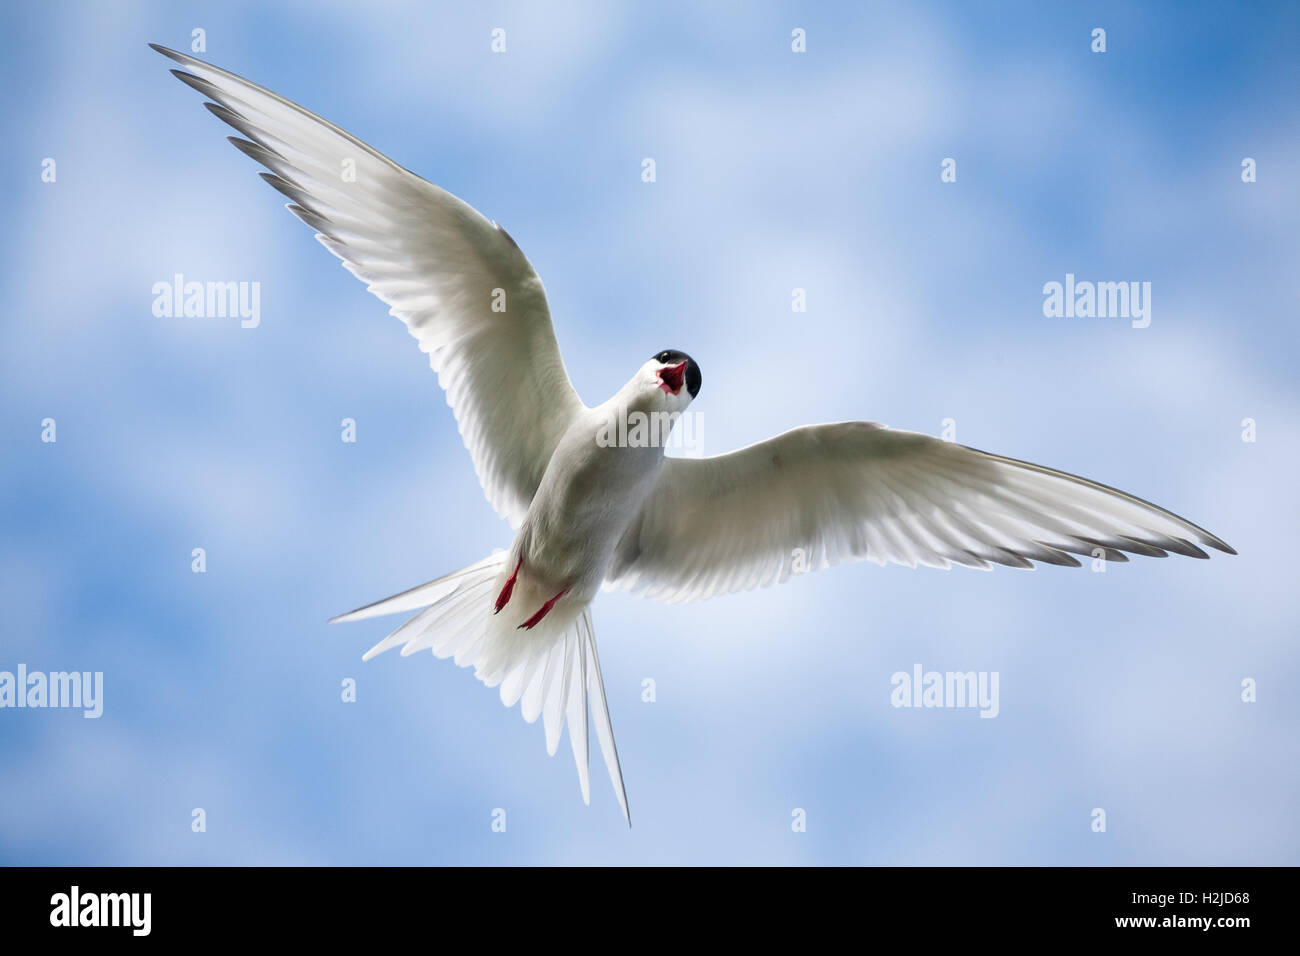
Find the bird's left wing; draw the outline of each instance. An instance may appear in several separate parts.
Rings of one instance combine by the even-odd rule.
[[[288,208],[317,232],[317,238],[404,322],[437,373],[489,501],[515,527],[521,522],[560,437],[582,405],[565,371],[556,342],[543,285],[527,259],[508,234],[459,199],[395,163],[356,138],[305,109],[249,81],[184,54],[150,44],[154,49],[185,67],[172,73],[211,100],[207,108],[242,135],[228,138],[238,148],[271,171],[262,178],[291,200]]]
[[[862,421],[802,427],[730,454],[704,459],[668,459],[655,487],[617,547],[606,583],[668,601],[683,601],[768,585],[801,573],[855,560],[948,568],[952,563],[987,569],[993,563],[1030,569],[1034,562],[1078,566],[1071,553],[1123,561],[1127,552],[1158,557],[1170,552],[1207,558],[1197,543],[1235,554],[1227,544],[1203,529],[1155,505],[1087,479],[918,434]]]

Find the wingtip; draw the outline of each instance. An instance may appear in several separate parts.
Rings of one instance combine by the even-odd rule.
[[[206,91],[201,80],[193,74],[180,69],[171,68],[168,72],[178,80],[203,95],[207,95]]]
[[[192,61],[192,58],[186,56],[186,55],[162,45],[150,42],[148,45],[154,51],[176,62],[183,63]]]
[[[348,623],[362,618],[358,617],[370,606],[364,606],[333,616],[326,622],[332,624],[341,623]]]
[[[1222,540],[1212,535],[1210,535],[1201,542],[1209,546],[1229,555],[1237,555],[1238,553],[1234,548]]]

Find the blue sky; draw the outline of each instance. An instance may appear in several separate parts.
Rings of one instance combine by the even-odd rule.
[[[0,242],[7,319],[0,328],[1,669],[103,671],[105,714],[0,709],[0,862],[57,864],[428,863],[1247,864],[1300,862],[1297,609],[1292,563],[1300,422],[1296,389],[1299,9],[1293,4],[1005,4],[995,14],[963,4],[274,4],[54,3],[3,8],[0,71],[6,86],[8,221]],[[304,104],[504,224],[544,278],[570,376],[589,404],[605,399],[650,353],[681,347],[702,364],[706,452],[720,453],[806,422],[861,418],[936,434],[952,418],[959,442],[1083,474],[1160,503],[1223,536],[1240,556],[1136,561],[1106,570],[937,571],[855,565],[703,604],[664,606],[614,592],[595,603],[596,632],[635,825],[628,831],[601,771],[584,808],[570,761],[464,671],[429,656],[359,658],[396,620],[330,627],[328,616],[463,566],[510,541],[481,492],[435,378],[407,332],[297,223],[147,42],[187,49],[194,27],[206,30],[206,58]],[[150,288],[174,275],[261,283],[261,324],[154,317]],[[1000,715],[890,707],[892,673],[923,668],[1000,674]],[[1152,323],[1043,317],[1043,285],[1066,277],[1152,283]],[[791,289],[807,289],[808,312],[791,313]],[[1090,52],[1092,28],[1107,30],[1107,52]],[[807,53],[790,52],[793,28],[807,30]],[[956,159],[957,182],[939,182],[943,158]],[[190,572],[194,547],[206,549],[207,573]],[[656,159],[657,182],[640,181],[642,158]],[[488,49],[494,27],[506,29],[507,52]],[[56,419],[57,443],[41,442],[42,419]],[[355,445],[338,437],[345,417],[357,420]],[[1241,182],[1242,158],[1255,159],[1258,181]],[[339,700],[346,677],[357,680],[357,702]],[[205,809],[207,832],[191,832],[192,809]],[[491,831],[493,809],[507,810],[507,832]]]

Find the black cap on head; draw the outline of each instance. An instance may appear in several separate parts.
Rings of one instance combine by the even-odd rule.
[[[702,375],[698,364],[687,354],[678,350],[670,350],[659,352],[654,358],[661,363],[667,365],[676,365],[686,361],[685,376],[685,385],[693,400],[698,394],[702,383]]]

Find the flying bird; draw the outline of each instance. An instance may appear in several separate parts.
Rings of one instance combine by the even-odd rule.
[[[207,98],[206,108],[239,133],[228,141],[267,169],[261,178],[289,199],[288,207],[406,326],[436,372],[488,500],[516,531],[511,546],[443,577],[332,619],[351,622],[401,612],[418,612],[367,652],[364,660],[399,646],[403,657],[426,649],[473,671],[531,723],[541,717],[552,756],[567,725],[584,801],[590,803],[588,711],[620,808],[631,821],[597,653],[590,604],[603,587],[621,588],[663,601],[690,601],[782,582],[798,572],[862,560],[905,565],[1032,568],[1037,563],[1079,567],[1075,554],[1126,562],[1127,555],[1208,557],[1202,546],[1236,554],[1214,534],[1152,503],[1081,477],[915,433],[859,421],[805,426],[716,458],[667,458],[663,441],[607,441],[631,415],[680,417],[700,394],[701,367],[685,352],[667,348],[646,360],[611,398],[591,408],[578,397],[562,363],[542,282],[510,235],[466,203],[397,164],[338,127],[273,92],[188,55],[150,44],[184,68],[170,72]]]

